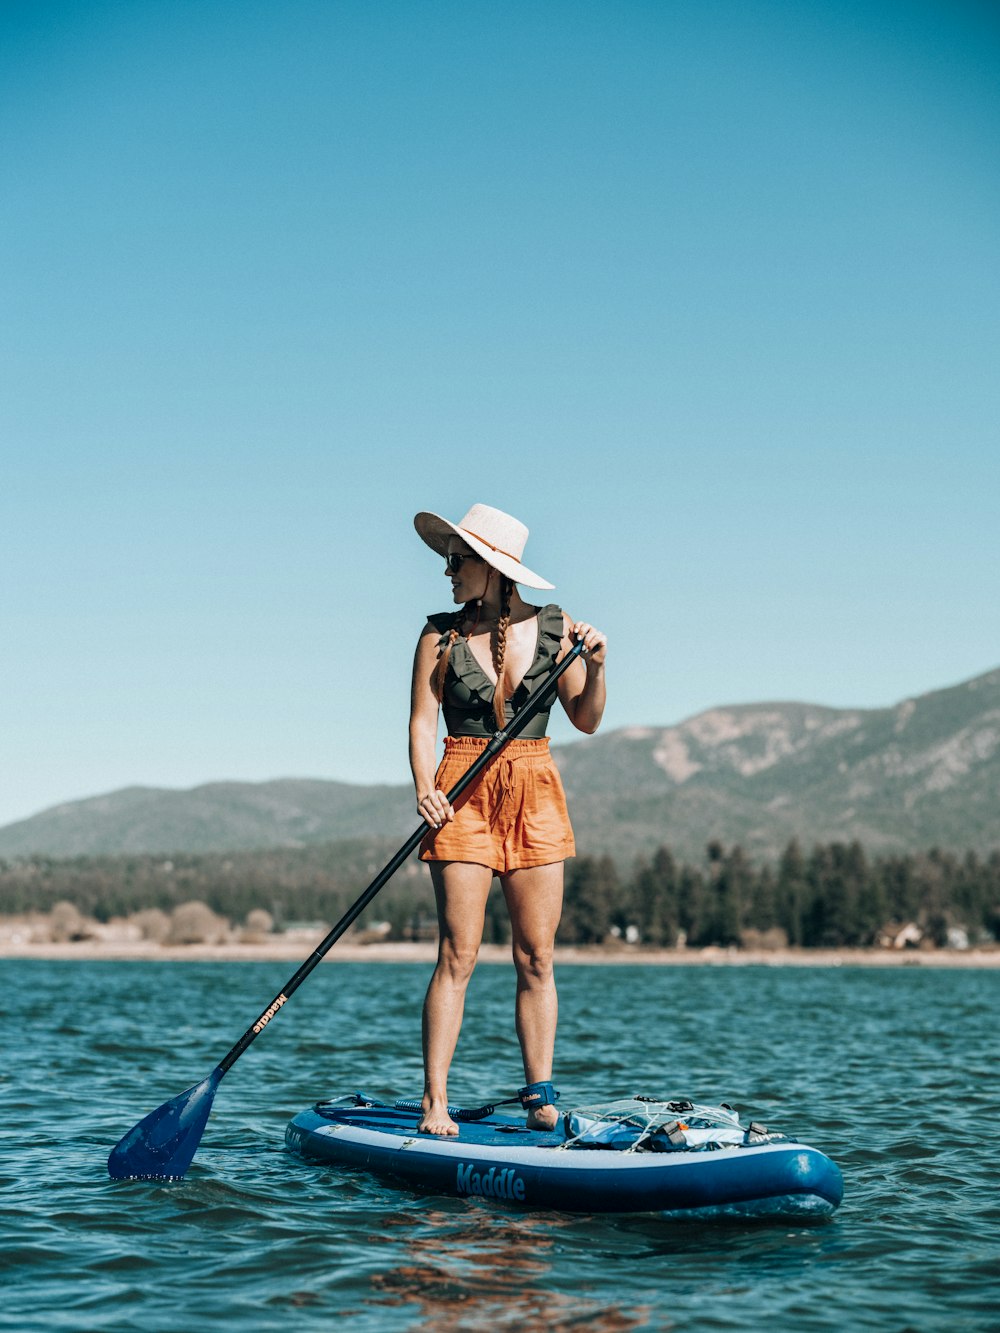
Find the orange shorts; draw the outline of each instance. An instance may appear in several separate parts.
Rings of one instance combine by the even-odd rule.
[[[458,861],[484,865],[499,873],[558,862],[575,855],[575,844],[560,776],[549,751],[549,738],[512,740],[468,789],[455,801],[455,819],[428,833],[421,844],[420,859],[427,861]],[[448,736],[445,741],[445,752],[435,778],[435,787],[447,793],[487,745],[486,738]]]

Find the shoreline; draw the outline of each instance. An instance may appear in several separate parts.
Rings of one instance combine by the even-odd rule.
[[[827,967],[863,967],[1000,968],[1000,949],[797,949],[753,950],[710,946],[703,949],[645,949],[639,946],[565,946],[556,948],[555,966],[598,965]],[[235,942],[165,946],[156,942],[131,939],[92,939],[63,943],[37,942],[0,936],[0,960],[119,962],[302,962],[324,937],[304,931],[251,943]],[[433,964],[437,955],[435,942],[363,943],[347,941],[335,944],[323,962],[327,964],[363,962]],[[482,945],[479,961],[484,964],[511,964],[508,945]]]

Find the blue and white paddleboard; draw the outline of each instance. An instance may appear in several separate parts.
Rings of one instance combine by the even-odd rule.
[[[841,1202],[844,1184],[838,1167],[822,1152],[753,1124],[745,1128],[730,1108],[638,1099],[608,1104],[622,1109],[614,1116],[570,1113],[554,1131],[529,1130],[524,1117],[493,1112],[475,1120],[458,1119],[459,1136],[448,1138],[416,1133],[419,1114],[413,1103],[382,1104],[360,1093],[318,1104],[296,1115],[286,1129],[286,1145],[301,1156],[365,1170],[435,1193],[483,1199],[530,1208],[581,1213],[653,1212],[676,1218],[759,1217],[817,1218],[831,1214]],[[629,1114],[629,1106],[640,1106],[640,1114]]]

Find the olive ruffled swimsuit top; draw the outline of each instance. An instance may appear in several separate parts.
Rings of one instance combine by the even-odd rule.
[[[445,683],[442,704],[449,736],[492,737],[496,730],[493,703],[495,688],[472,653],[465,637],[459,636],[452,647]],[[536,652],[531,665],[511,697],[506,702],[506,716],[508,723],[520,708],[537,682],[547,674],[558,658],[563,635],[564,619],[561,607],[551,604],[537,609],[538,639]],[[552,685],[541,706],[520,734],[525,739],[543,738],[546,734],[549,714],[557,696],[558,686]],[[455,612],[444,612],[429,616],[429,622],[440,632],[439,653],[446,648],[455,618]]]

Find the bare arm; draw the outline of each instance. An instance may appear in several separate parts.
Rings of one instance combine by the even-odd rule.
[[[419,813],[431,827],[439,827],[444,821],[454,819],[454,812],[445,795],[435,788],[436,761],[435,757],[439,710],[440,706],[431,686],[431,677],[437,662],[438,631],[429,622],[418,641],[414,659],[409,730],[409,758]]]
[[[607,640],[605,635],[586,622],[573,622],[564,613],[564,633],[560,657],[568,651],[573,641],[582,641],[587,649],[587,657],[575,661],[559,680],[558,689],[561,702],[573,725],[579,730],[588,734],[596,732],[602,719],[606,701],[605,668]]]

